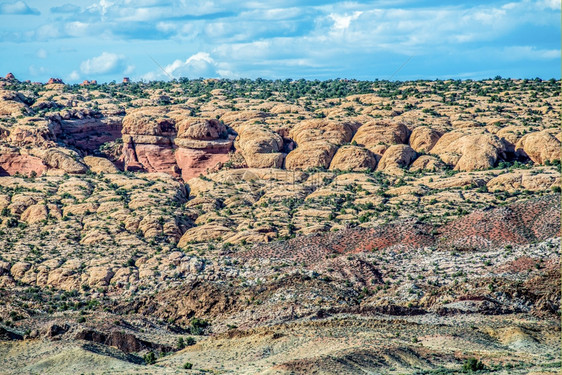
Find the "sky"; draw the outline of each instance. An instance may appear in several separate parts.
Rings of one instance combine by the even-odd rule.
[[[121,81],[125,75],[136,81],[167,80],[180,77],[195,78],[335,79],[342,78],[365,80],[383,79],[398,80],[431,79],[483,79],[498,76],[513,78],[561,78],[561,0],[481,1],[457,1],[383,0],[378,1],[282,0],[89,0],[30,0],[0,1],[0,74],[13,73],[18,79],[45,82],[51,77],[62,78],[67,84],[95,79],[99,82]]]

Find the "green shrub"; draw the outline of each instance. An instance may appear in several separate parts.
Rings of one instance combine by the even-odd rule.
[[[185,348],[186,345],[184,340],[183,337],[179,337],[176,344],[177,349],[180,350],[184,348]]]
[[[156,356],[155,356],[154,352],[151,351],[143,356],[143,358],[146,364],[149,365],[154,364],[156,360]]]
[[[480,361],[475,358],[471,357],[473,358],[468,358],[464,363],[462,368],[464,372],[471,372],[475,371],[484,370],[485,368],[484,364]]]

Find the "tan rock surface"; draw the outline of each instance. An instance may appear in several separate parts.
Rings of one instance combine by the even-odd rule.
[[[529,157],[534,162],[538,164],[543,164],[548,161],[560,160],[561,145],[560,140],[549,131],[542,131],[540,132],[536,132],[524,135],[517,143],[515,149],[518,154]]]
[[[445,166],[439,159],[434,156],[428,155],[420,155],[417,159],[413,161],[409,168],[410,171],[419,171],[423,170],[428,171],[436,171],[444,168]]]
[[[329,169],[332,170],[340,170],[345,171],[349,170],[356,171],[363,171],[369,169],[374,170],[377,164],[376,156],[372,152],[365,148],[358,146],[353,146],[349,145],[340,147],[335,154],[330,164]]]
[[[282,153],[283,149],[283,140],[280,135],[264,127],[254,124],[247,124],[238,127],[238,135],[235,142],[235,148],[241,152],[249,168],[282,168],[285,155]]]
[[[388,148],[380,160],[377,167],[377,171],[382,171],[388,173],[395,173],[402,168],[407,168],[417,156],[416,152],[410,147],[406,145],[393,145]]]
[[[454,166],[454,170],[469,171],[486,169],[494,167],[500,158],[505,158],[506,147],[505,143],[496,136],[489,133],[467,133],[462,131],[456,130],[443,135],[432,149],[431,153],[439,156],[444,163]]]
[[[285,168],[291,170],[304,170],[317,167],[328,168],[333,157],[337,150],[337,146],[331,143],[324,141],[308,141],[310,142],[305,142],[300,145],[294,150],[287,154],[285,161]]]
[[[21,215],[21,220],[29,224],[32,224],[47,220],[48,216],[48,210],[46,205],[42,204],[33,205],[28,207]]]
[[[87,165],[92,172],[97,173],[118,173],[119,171],[115,165],[109,160],[105,158],[99,157],[89,156],[85,156],[83,159],[85,164]]]
[[[361,125],[360,123],[349,121],[338,122],[338,121],[323,119],[312,119],[303,121],[296,125],[289,133],[290,138],[294,140],[299,147],[306,142],[320,141],[321,140],[337,145],[349,143],[357,130]]]
[[[442,133],[436,130],[426,126],[419,126],[414,129],[411,134],[409,139],[410,147],[417,152],[430,152],[437,142],[442,135]]]
[[[409,132],[408,128],[402,123],[394,123],[387,121],[376,120],[365,124],[359,128],[352,141],[367,148],[372,150],[372,148],[378,145],[385,145],[404,144],[408,141]]]
[[[518,190],[543,191],[548,191],[553,186],[560,186],[560,175],[541,173],[536,174],[529,171],[519,171],[517,172],[507,173],[498,176],[488,181],[487,186],[488,190],[493,191],[497,190],[504,191],[508,191],[512,192]]]

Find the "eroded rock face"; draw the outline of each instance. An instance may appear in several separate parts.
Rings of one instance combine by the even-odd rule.
[[[401,168],[407,168],[417,156],[417,153],[410,147],[406,145],[393,145],[386,150],[378,164],[377,169],[378,171],[382,171],[389,174],[401,174]]]
[[[51,168],[61,170],[66,173],[77,174],[85,173],[89,168],[82,162],[77,154],[67,149],[52,148],[47,150],[36,150],[35,154],[43,160],[45,164]]]
[[[322,120],[310,120],[304,121],[295,126],[288,134],[297,143],[297,148],[290,152],[286,157],[285,168],[293,170],[303,170],[317,167],[328,168],[340,144],[341,145],[350,142],[354,134],[361,125],[360,123],[352,121],[337,121],[321,119]]]
[[[0,115],[9,115],[15,117],[24,114],[29,114],[33,112],[29,108],[23,101],[22,95],[11,91],[0,90]]]
[[[48,210],[45,204],[34,205],[29,207],[23,212],[21,216],[21,220],[29,224],[40,222],[44,220],[47,220],[48,216]]]
[[[29,176],[33,174],[40,176],[47,170],[47,166],[44,164],[43,160],[37,157],[20,153],[17,149],[7,148],[0,148],[0,176],[20,174],[25,176]]]
[[[300,145],[294,150],[287,155],[285,163],[286,169],[293,170],[304,170],[317,167],[328,168],[333,157],[337,150],[337,145],[320,140],[319,141],[305,142]]]
[[[394,123],[386,121],[374,121],[365,124],[359,128],[357,132],[353,138],[352,142],[365,147],[373,151],[373,148],[379,145],[385,145],[404,144],[408,142],[409,132],[408,128],[403,123]]]
[[[97,173],[118,173],[119,171],[115,165],[112,162],[105,158],[91,156],[87,156],[83,159],[85,164],[89,167],[92,172]]]
[[[340,170],[345,171],[349,170],[354,171],[363,171],[369,169],[375,169],[377,162],[375,154],[367,149],[359,146],[348,145],[340,147],[331,161],[329,169],[332,170]]]
[[[350,142],[353,136],[362,124],[351,121],[339,122],[331,120],[319,119],[312,120],[303,121],[295,126],[289,133],[291,139],[293,139],[299,147],[303,143],[322,140],[337,145],[344,144]]]
[[[56,125],[50,121],[32,118],[26,118],[9,129],[6,129],[3,137],[11,146],[22,147],[27,146],[44,148],[56,146],[54,132]]]
[[[415,160],[410,166],[409,171],[417,171],[422,170],[429,171],[433,171],[440,170],[446,166],[437,158],[433,156],[429,155],[422,155]]]
[[[283,139],[280,135],[265,127],[257,124],[252,124],[248,123],[238,127],[238,137],[236,138],[235,147],[243,156],[249,168],[282,168],[285,157],[283,150]]]
[[[553,186],[560,186],[560,176],[546,173],[533,173],[529,170],[524,170],[500,175],[490,180],[487,184],[488,190],[493,191],[497,190],[504,191],[529,190],[530,191],[548,191]]]
[[[454,166],[454,170],[469,171],[488,169],[494,167],[499,159],[505,159],[507,148],[505,142],[495,135],[484,132],[453,131],[443,135],[431,150],[431,153],[437,155],[447,164]]]
[[[213,119],[205,119],[192,117],[192,118],[183,119],[177,123],[177,138],[185,138],[195,140],[207,140],[226,139],[228,135],[226,126],[217,120]]]
[[[419,126],[413,130],[410,136],[410,147],[417,152],[430,152],[440,138],[442,133],[436,130],[429,127],[423,126]]]
[[[546,161],[551,162],[555,160],[560,160],[560,152],[561,142],[550,130],[544,130],[546,131],[536,132],[524,135],[517,143],[515,149],[515,150],[518,155],[527,157],[537,164],[545,164]]]
[[[220,121],[213,119],[195,118],[190,116],[191,112],[185,108],[178,108],[171,110],[167,108],[157,107],[155,108],[144,108],[132,111],[123,119],[123,156],[126,170],[144,170],[150,172],[163,172],[176,177],[180,176],[185,180],[195,177],[227,161],[233,144],[234,136],[229,134],[225,125]]]
[[[122,121],[122,116],[112,116],[104,117],[98,112],[87,110],[64,110],[60,112],[60,136],[66,144],[73,146],[88,153],[95,153],[104,143],[113,141],[121,137]]]
[[[198,242],[218,239],[223,237],[228,234],[232,234],[232,229],[226,227],[219,224],[210,223],[199,226],[191,228],[186,231],[181,238],[178,243],[178,247],[183,247],[187,246],[190,242]]]

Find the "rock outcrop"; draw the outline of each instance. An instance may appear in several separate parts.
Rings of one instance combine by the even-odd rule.
[[[348,145],[339,148],[335,154],[330,164],[329,168],[330,170],[353,171],[364,171],[369,169],[374,170],[377,164],[377,160],[374,153],[364,147]]]
[[[215,167],[219,164],[228,161],[234,139],[233,135],[229,134],[225,125],[217,120],[191,117],[188,108],[177,108],[173,110],[162,107],[156,108],[144,108],[130,112],[123,120],[123,154],[126,170],[144,170],[150,172],[164,172],[187,180]]]
[[[507,191],[512,192],[518,190],[541,191],[549,191],[552,186],[560,186],[560,176],[547,173],[535,173],[535,171],[528,170],[519,171],[503,174],[496,177],[487,182],[487,188],[491,191]]]
[[[235,146],[236,150],[240,152],[244,158],[249,168],[282,168],[285,157],[283,150],[283,139],[280,135],[265,127],[258,124],[252,124],[248,123],[238,127],[238,135],[236,139]]]
[[[537,164],[545,164],[547,161],[550,162],[561,159],[561,142],[548,129],[540,132],[536,132],[524,135],[517,143],[515,149],[516,153],[521,156],[527,157]]]
[[[321,119],[303,121],[296,125],[289,133],[290,138],[296,142],[298,146],[307,142],[320,141],[328,142],[337,145],[341,145],[350,142],[358,128],[360,128],[361,124],[353,121],[337,121]]]
[[[19,150],[15,148],[0,147],[0,176],[7,175],[14,175],[18,173],[25,176],[36,175],[38,176],[43,174],[47,169],[47,167],[43,161],[43,160],[37,157],[26,154],[21,154]]]
[[[304,142],[294,150],[287,154],[285,163],[286,169],[293,170],[305,170],[318,167],[324,168],[328,168],[332,159],[338,148],[334,144],[321,140],[317,141]]]
[[[393,145],[388,148],[383,155],[378,164],[377,170],[390,174],[398,174],[402,173],[402,168],[407,168],[412,162],[416,158],[417,154],[410,146],[404,145]]]
[[[409,139],[410,147],[417,152],[430,152],[437,142],[442,135],[442,133],[438,131],[427,126],[419,126],[414,129],[411,134]]]
[[[320,119],[318,120],[310,120],[304,121],[295,126],[289,133],[290,138],[296,142],[297,148],[292,151],[287,155],[285,165],[287,169],[296,170],[303,170],[317,167],[328,168],[339,146],[350,142],[354,134],[361,125],[360,123],[351,121],[339,121]]]
[[[439,156],[443,162],[454,167],[455,170],[466,171],[470,171],[488,169],[494,167],[499,159],[503,159],[507,158],[506,154],[507,148],[505,142],[495,135],[485,132],[473,132],[456,130],[445,134],[440,138],[431,150],[431,153]]]
[[[365,147],[376,153],[373,148],[379,145],[386,145],[388,146],[396,144],[406,144],[410,133],[407,127],[401,123],[394,123],[386,121],[372,121],[361,126],[353,138],[351,142]]]
[[[444,168],[445,166],[439,159],[434,156],[428,155],[421,155],[410,165],[409,170],[412,171],[418,171],[422,170],[429,171],[436,171]]]
[[[85,173],[88,169],[87,165],[85,165],[77,154],[69,149],[57,148],[52,148],[45,150],[32,150],[34,155],[42,159],[43,161],[49,168],[61,170],[66,173],[77,174]]]
[[[118,173],[119,170],[112,162],[105,158],[91,156],[87,156],[83,158],[84,162],[89,168],[92,172],[97,173]]]
[[[12,91],[0,90],[0,116],[4,115],[16,117],[22,115],[29,115],[33,113],[31,109],[25,104],[23,95]]]

